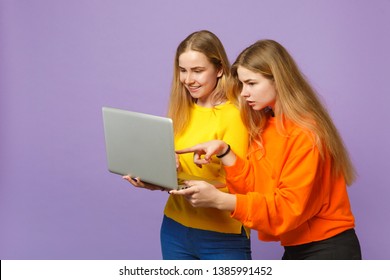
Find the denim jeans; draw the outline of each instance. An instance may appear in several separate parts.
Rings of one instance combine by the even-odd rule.
[[[160,233],[162,253],[164,260],[242,260],[251,260],[251,253],[250,240],[246,235],[244,227],[241,234],[234,234],[217,232],[186,227],[169,218],[164,216]]]

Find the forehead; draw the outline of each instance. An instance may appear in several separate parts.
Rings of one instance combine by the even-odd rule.
[[[252,71],[244,67],[240,66],[237,69],[237,73],[239,80],[243,81],[245,80],[260,79],[265,77],[261,74],[257,72]]]
[[[184,68],[203,67],[209,66],[211,64],[205,54],[202,53],[197,51],[189,50],[184,52],[179,56],[178,63],[179,61],[179,66]]]

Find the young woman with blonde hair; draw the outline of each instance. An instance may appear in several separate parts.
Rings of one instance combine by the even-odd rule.
[[[217,155],[223,162],[227,175],[227,185],[231,194],[217,192],[213,185],[200,181],[187,181],[189,188],[181,191],[172,191],[173,194],[182,195],[195,207],[209,207],[231,211],[231,215],[245,225],[258,231],[258,239],[266,241],[280,241],[285,250],[283,259],[361,259],[360,245],[354,230],[355,222],[347,192],[347,185],[352,184],[355,178],[355,171],[344,144],[328,113],[286,49],[274,40],[261,40],[246,48],[238,57],[232,68],[232,75],[235,81],[232,93],[240,102],[241,116],[249,132],[250,145],[247,157],[236,155],[226,141],[214,140],[196,145],[176,152],[181,153],[194,152],[194,161],[198,165],[208,164]]]
[[[227,98],[227,91],[230,78],[230,64],[221,41],[211,31],[203,30],[191,34],[179,44],[175,55],[173,80],[169,104],[168,115],[173,121],[175,137],[175,149],[181,149],[211,139],[219,139],[230,143],[232,148],[239,156],[245,156],[248,145],[248,133],[240,118],[240,114],[237,106]],[[161,229],[161,243],[163,259],[251,259],[249,229],[245,228],[242,223],[230,217],[230,212],[211,208],[195,209],[181,196],[170,196],[165,207],[163,221]],[[178,157],[178,169],[183,172],[210,180],[225,183],[225,172],[221,162],[218,158],[211,160],[209,165],[201,169],[194,166],[192,156],[188,154]],[[135,186],[156,189],[152,186],[146,186],[141,182],[142,178],[133,179],[129,176],[124,177]],[[218,189],[219,192],[228,192],[227,187]]]

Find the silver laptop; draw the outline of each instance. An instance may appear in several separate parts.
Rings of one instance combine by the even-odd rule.
[[[179,189],[185,187],[182,182],[184,180],[204,180],[216,185],[222,185],[222,182],[207,180],[183,173],[177,174],[172,120],[168,118],[114,108],[106,107],[102,108],[108,170],[113,173],[121,175],[129,175],[133,177],[138,177],[144,182],[160,186],[167,189]]]

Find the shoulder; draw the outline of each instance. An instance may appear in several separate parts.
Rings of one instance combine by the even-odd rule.
[[[229,101],[228,101],[223,104],[215,106],[215,110],[220,114],[226,117],[229,116],[240,116],[240,112],[237,106],[232,103]]]
[[[313,148],[316,144],[315,136],[312,131],[297,124],[289,120],[286,120],[283,122],[283,126],[281,130],[285,133],[281,132],[288,138],[290,142],[294,142],[296,145],[301,146],[305,146]]]

